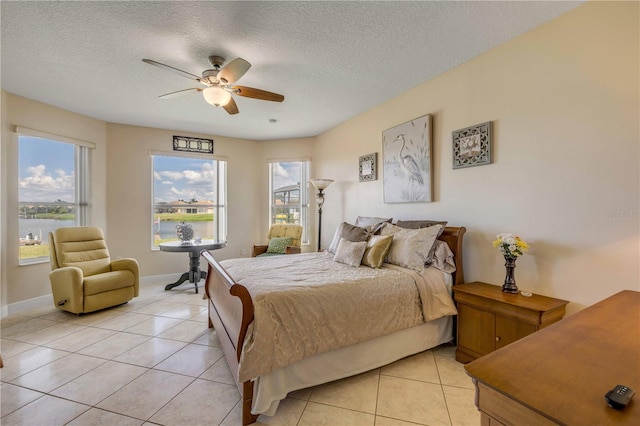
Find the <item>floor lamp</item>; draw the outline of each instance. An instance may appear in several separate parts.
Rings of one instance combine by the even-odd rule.
[[[316,202],[318,206],[318,212],[319,216],[318,223],[318,252],[322,251],[321,250],[321,235],[322,213],[322,207],[324,203],[324,195],[323,190],[327,188],[334,180],[328,179],[323,179],[311,178],[310,182],[318,191],[316,198]]]

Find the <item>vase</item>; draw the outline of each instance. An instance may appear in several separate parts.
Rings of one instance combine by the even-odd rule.
[[[502,287],[502,291],[506,293],[518,293],[518,288],[516,284],[514,272],[516,265],[516,261],[517,257],[509,257],[505,256],[506,277],[504,283]]]

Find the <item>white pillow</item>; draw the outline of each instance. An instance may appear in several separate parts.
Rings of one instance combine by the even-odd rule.
[[[360,265],[367,245],[367,241],[356,242],[352,242],[345,239],[341,238],[334,256],[334,261],[356,267]]]
[[[416,229],[406,229],[387,223],[381,230],[381,235],[393,235],[393,240],[387,257],[386,262],[415,270],[422,273],[430,251],[440,233],[442,225],[434,225],[426,228]]]

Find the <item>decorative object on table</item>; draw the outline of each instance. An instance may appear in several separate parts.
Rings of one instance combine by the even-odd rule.
[[[452,132],[453,144],[452,142],[453,160],[453,169],[489,164],[491,163],[491,122],[486,122]]]
[[[523,255],[529,249],[529,245],[521,239],[521,238],[510,233],[503,233],[498,235],[496,239],[492,242],[493,246],[499,248],[505,260],[506,274],[505,281],[502,287],[502,291],[506,293],[519,293],[514,276],[514,270],[516,266],[516,261],[517,257]]]
[[[318,252],[322,251],[321,250],[321,239],[322,207],[324,203],[324,195],[323,191],[334,181],[330,179],[323,179],[313,178],[308,181],[318,190],[316,197],[316,202],[318,206],[318,213],[319,217],[318,222],[318,240],[317,244]]]
[[[177,136],[173,135],[173,151],[181,151],[214,154],[214,139],[209,139],[197,138],[181,136]]]
[[[176,231],[178,238],[181,242],[186,243],[190,242],[193,238],[194,232],[191,225],[184,222],[184,221],[177,225],[176,226]]]
[[[432,182],[431,171],[432,167],[431,152],[431,115],[426,115],[384,131],[383,132],[383,191],[385,203],[401,203],[428,202],[432,201]]]
[[[377,180],[377,153],[378,152],[362,156],[359,157],[359,182],[372,181]]]

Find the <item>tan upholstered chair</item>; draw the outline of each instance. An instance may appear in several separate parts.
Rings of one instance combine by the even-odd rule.
[[[111,260],[102,230],[96,227],[61,227],[49,234],[50,257],[52,270],[49,275],[52,289],[54,303],[57,308],[77,314],[90,312],[125,303],[139,295],[139,267],[136,260],[130,258]]]
[[[283,237],[292,237],[291,245],[287,246],[284,254],[296,254],[301,252],[301,242],[303,227],[297,224],[273,224],[270,228],[267,237],[269,243],[272,238]],[[253,245],[252,257],[267,253],[269,245]]]

